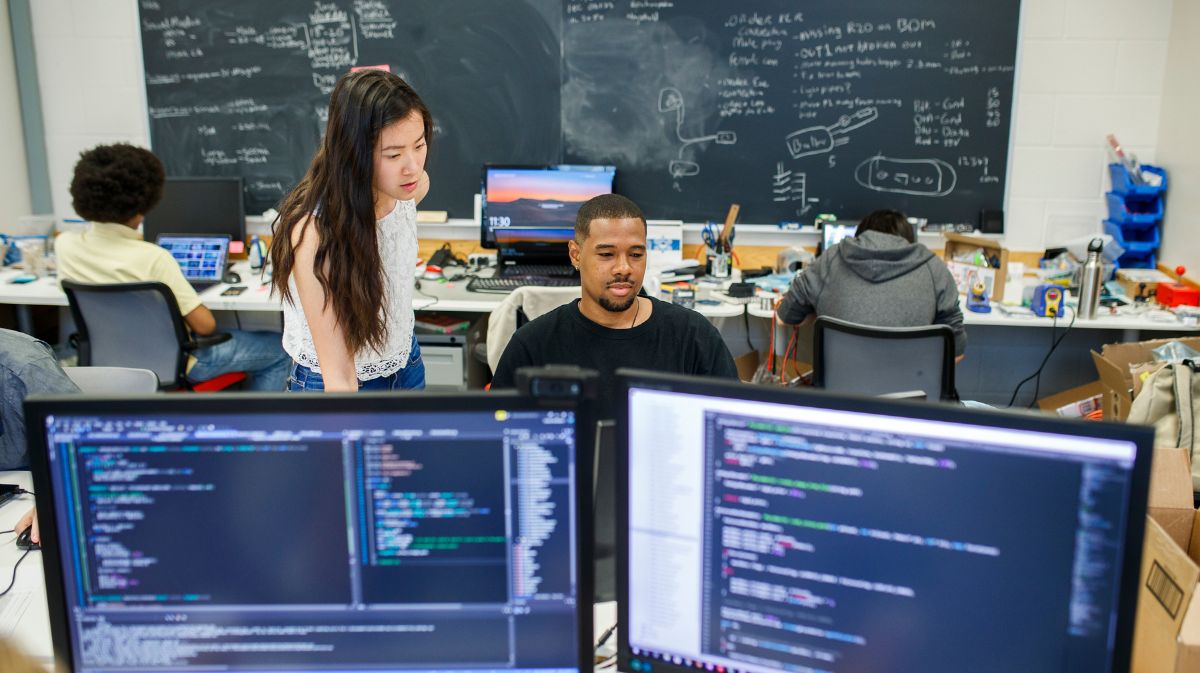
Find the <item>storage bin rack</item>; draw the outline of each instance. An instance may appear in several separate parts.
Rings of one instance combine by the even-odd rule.
[[[1167,187],[1167,173],[1163,168],[1149,165],[1141,165],[1142,173],[1156,175],[1161,178],[1158,185],[1136,183],[1126,167],[1118,163],[1110,163],[1109,170],[1113,189],[1105,195],[1109,215],[1104,224],[1104,228],[1126,252],[1116,261],[1121,268],[1156,268],[1158,248],[1161,242],[1161,227],[1164,211],[1164,197]]]

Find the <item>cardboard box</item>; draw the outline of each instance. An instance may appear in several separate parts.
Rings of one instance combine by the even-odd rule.
[[[1093,350],[1091,354],[1100,379],[1105,389],[1102,401],[1105,419],[1123,421],[1128,417],[1131,404],[1146,377],[1163,365],[1154,362],[1153,349],[1172,341],[1180,341],[1194,349],[1200,350],[1200,336],[1105,345],[1099,353]]]
[[[1200,523],[1192,504],[1192,492],[1187,453],[1181,449],[1155,449],[1146,532],[1139,578],[1139,593],[1131,668],[1131,673],[1200,673],[1200,600],[1194,600],[1200,575],[1196,554],[1200,549],[1200,534],[1192,535]],[[1187,541],[1182,543],[1185,528]],[[1163,521],[1174,530],[1169,531]]]
[[[972,273],[985,283],[990,301],[1001,301],[1004,296],[1005,275],[1008,268],[1008,252],[998,241],[986,238],[968,236],[952,233],[945,233],[944,242],[943,258],[955,279],[960,294],[966,294],[970,289],[967,284]],[[988,258],[995,257],[999,259],[999,268],[988,266],[978,266],[955,261],[956,255],[975,249],[981,249]]]
[[[1102,407],[1104,387],[1100,381],[1095,381],[1090,383],[1079,386],[1042,398],[1037,402],[1040,409],[1050,412],[1062,417],[1082,417]]]
[[[1132,300],[1140,295],[1151,296],[1155,293],[1159,283],[1169,283],[1175,281],[1158,269],[1119,269],[1116,274],[1116,279],[1124,290],[1127,297]]]

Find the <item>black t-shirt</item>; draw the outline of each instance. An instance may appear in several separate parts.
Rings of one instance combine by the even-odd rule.
[[[617,368],[628,367],[663,372],[737,379],[738,375],[732,357],[719,332],[708,320],[694,310],[650,298],[653,307],[650,317],[644,323],[628,329],[613,329],[594,323],[580,312],[578,299],[540,317],[517,330],[500,359],[492,383],[493,389],[512,388],[515,384],[515,371],[522,367],[550,365],[574,365],[600,372],[598,411],[600,418],[614,418],[615,382],[612,375]]]

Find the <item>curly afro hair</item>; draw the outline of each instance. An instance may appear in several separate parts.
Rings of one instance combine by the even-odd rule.
[[[143,215],[158,203],[162,195],[165,175],[162,163],[152,152],[140,147],[124,143],[98,146],[82,153],[75,167],[70,189],[76,213],[89,221],[109,223],[126,223],[138,215]]]

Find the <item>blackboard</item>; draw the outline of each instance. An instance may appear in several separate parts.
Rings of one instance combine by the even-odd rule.
[[[303,172],[320,135],[329,90],[338,76],[352,66],[384,64],[410,81],[436,116],[429,170],[434,186],[423,207],[448,210],[452,217],[470,217],[482,163],[598,163],[618,166],[617,190],[640,203],[649,216],[697,221],[721,219],[730,202],[742,204],[741,222],[810,221],[822,211],[852,219],[878,207],[894,207],[935,222],[975,222],[981,209],[1003,207],[1020,0],[807,0],[578,0],[272,0],[139,0],[152,144],[172,175],[245,175],[248,213],[271,207]]]

